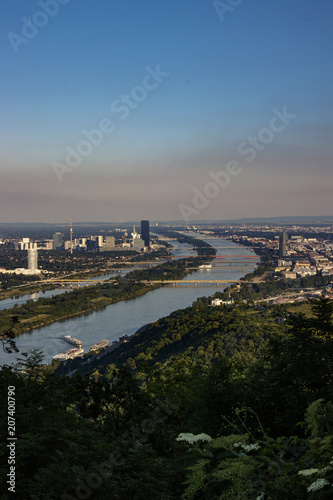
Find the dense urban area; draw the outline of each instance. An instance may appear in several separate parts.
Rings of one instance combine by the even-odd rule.
[[[258,255],[263,256],[270,261],[263,282],[272,278],[299,292],[298,297],[301,297],[302,291],[298,290],[301,283],[314,284],[318,294],[323,292],[317,287],[327,285],[326,292],[330,292],[330,277],[333,273],[333,225],[293,225],[289,227],[271,224],[211,225],[196,225],[184,226],[166,224],[153,226],[153,236],[149,241],[149,221],[141,221],[147,225],[140,228],[143,235],[136,232],[136,227],[116,227],[107,230],[103,229],[92,235],[90,227],[78,228],[79,235],[74,238],[72,224],[67,229],[70,237],[66,238],[64,232],[57,231],[53,233],[52,238],[38,237],[0,237],[0,272],[2,297],[5,290],[14,293],[20,292],[16,287],[24,287],[38,281],[38,285],[63,276],[76,276],[83,272],[86,277],[113,269],[120,268],[134,262],[158,262],[170,258],[171,240],[179,237],[180,232],[198,232],[202,235],[217,236],[254,249]]]

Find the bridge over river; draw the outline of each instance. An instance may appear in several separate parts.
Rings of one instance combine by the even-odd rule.
[[[124,334],[132,335],[142,326],[167,316],[174,311],[188,307],[201,296],[209,297],[231,285],[240,283],[243,275],[251,270],[238,270],[247,266],[255,266],[255,260],[261,257],[252,255],[245,255],[249,250],[235,244],[229,251],[219,246],[232,246],[229,242],[215,238],[210,238],[207,242],[211,243],[220,259],[214,258],[211,263],[213,267],[207,270],[195,271],[183,279],[168,280],[168,275],[157,275],[162,283],[154,285],[153,275],[151,285],[146,285],[149,292],[133,299],[120,301],[89,313],[79,314],[75,316],[37,328],[16,337],[16,343],[21,352],[26,352],[35,348],[42,351],[45,357],[45,362],[51,362],[53,356],[64,350],[63,334],[80,339],[87,353],[90,346],[104,339],[109,340],[111,344]],[[74,291],[79,283],[81,287],[88,285],[92,286],[109,278],[117,279],[115,274],[119,269],[107,269],[106,272],[113,275],[93,276],[89,277],[84,275],[50,276],[40,281],[39,285],[43,282],[60,294],[70,287]],[[16,361],[20,354],[8,354],[0,352],[0,364],[9,364]],[[175,251],[179,259],[190,253],[189,246],[175,242]],[[126,264],[122,261],[119,267],[123,268],[138,266],[139,262]],[[147,254],[141,264],[146,265],[154,265],[160,262],[151,263]],[[45,297],[52,296],[52,290],[45,292]],[[189,262],[188,267],[195,267],[194,265]],[[224,252],[229,256],[220,256]],[[32,299],[28,295],[25,300]]]
[[[150,280],[152,281],[144,280],[140,281],[141,283],[150,284],[156,284],[171,285],[176,286],[179,284],[189,286],[193,286],[214,285],[219,286],[220,284],[231,283],[246,283],[242,280],[190,280],[185,279],[181,280]],[[247,281],[245,282],[251,284],[256,282]]]
[[[247,259],[247,263],[250,259],[257,259],[259,258],[258,255],[241,255],[237,254],[231,255],[213,255],[212,253],[211,257],[219,259],[234,259],[230,262],[239,262],[234,260],[238,258],[243,258]],[[193,255],[180,255],[181,259],[193,257]],[[173,259],[177,258],[177,256],[170,256],[169,258]]]
[[[171,285],[176,286],[179,284],[189,286],[193,286],[214,285],[219,286],[220,284],[231,283],[244,283],[244,280],[231,280],[205,279],[198,279],[194,280],[182,279],[180,280],[136,280],[136,283],[153,284]],[[101,280],[87,279],[77,280],[53,279],[51,280],[46,280],[37,282],[40,283],[47,284],[76,285],[79,287],[82,285],[94,285],[101,282]],[[104,283],[111,282],[116,282],[118,278],[112,278],[107,281],[104,281]],[[250,281],[246,281],[246,283],[255,283]]]

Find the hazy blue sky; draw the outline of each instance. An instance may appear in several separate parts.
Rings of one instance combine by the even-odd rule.
[[[119,221],[141,219],[226,219],[242,217],[293,215],[332,215],[332,172],[333,0],[229,0],[216,2],[205,0],[79,0],[3,0],[0,7],[1,21],[1,209],[0,222],[63,222],[71,217],[75,221]]]

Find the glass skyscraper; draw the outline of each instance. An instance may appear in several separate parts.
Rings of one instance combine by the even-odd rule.
[[[53,234],[53,249],[62,249],[64,244],[64,234],[59,232],[57,232]]]
[[[141,237],[144,242],[145,247],[149,247],[150,242],[149,229],[149,220],[142,220],[141,223]]]

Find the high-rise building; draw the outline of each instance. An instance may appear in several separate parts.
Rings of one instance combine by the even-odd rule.
[[[96,240],[97,246],[100,247],[98,248],[103,247],[103,236],[101,235],[97,236],[96,235]]]
[[[59,232],[57,232],[53,234],[53,249],[57,250],[58,249],[62,249],[64,244],[64,234]]]
[[[91,238],[86,240],[86,246],[88,251],[96,251],[98,247],[98,241],[96,239],[92,239],[96,237],[91,237]]]
[[[141,237],[144,241],[144,243],[145,247],[149,247],[150,242],[149,227],[149,220],[142,220],[141,223]]]
[[[279,239],[279,255],[280,259],[287,256],[286,241],[287,243],[287,233],[285,230],[280,234]]]
[[[70,218],[70,251],[71,255],[73,251],[73,232],[72,225],[72,221]]]
[[[35,244],[30,244],[30,248],[28,250],[28,269],[31,270],[37,270],[38,268],[38,258],[37,245]]]
[[[114,250],[115,248],[115,237],[113,236],[107,236],[106,235],[105,240],[103,247],[99,250],[109,251],[107,250]]]

